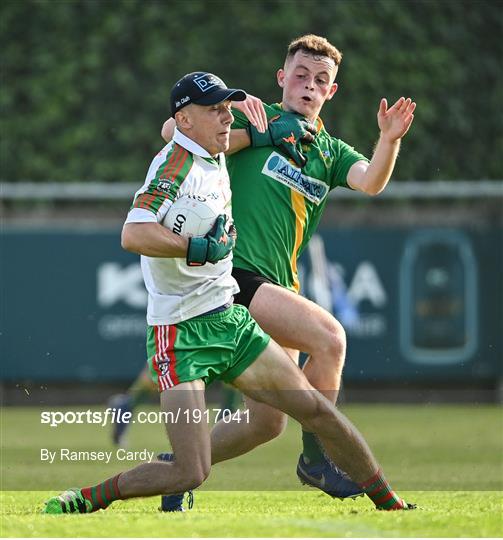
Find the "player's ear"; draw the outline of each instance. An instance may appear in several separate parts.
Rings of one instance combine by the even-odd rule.
[[[330,90],[329,94],[327,98],[327,100],[331,100],[333,96],[337,91],[338,87],[338,84],[334,82]]]
[[[176,113],[175,116],[176,125],[184,129],[190,129],[193,124],[191,118],[189,109],[190,105],[188,105],[181,110]]]
[[[282,89],[284,86],[284,84],[285,72],[283,68],[279,68],[277,72],[277,80],[278,84]]]

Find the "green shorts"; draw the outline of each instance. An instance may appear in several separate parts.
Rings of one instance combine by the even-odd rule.
[[[181,383],[201,379],[207,384],[218,378],[229,383],[243,373],[249,365],[253,363],[266,347],[270,339],[252,318],[248,310],[240,305],[234,305],[223,311],[193,318],[174,325],[149,326],[147,332],[147,351],[150,373],[160,392]]]

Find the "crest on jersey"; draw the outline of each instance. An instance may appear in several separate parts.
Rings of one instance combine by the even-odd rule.
[[[171,188],[174,183],[174,180],[168,180],[164,179],[159,181],[156,187],[157,190],[162,192],[169,193]]]

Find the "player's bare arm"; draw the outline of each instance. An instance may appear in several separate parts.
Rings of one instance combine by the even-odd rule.
[[[232,107],[246,115],[252,126],[253,126],[257,129],[259,133],[264,133],[268,128],[268,121],[262,100],[254,96],[248,94],[247,99],[242,102],[233,102]],[[226,155],[230,155],[239,151],[251,145],[249,133],[246,129],[231,130],[230,145]]]
[[[268,127],[268,121],[262,100],[260,98],[247,94],[247,99],[241,102],[237,101],[232,102],[232,107],[237,110],[241,111],[247,117],[250,122],[260,133],[264,133]]]
[[[308,143],[312,142],[317,129],[306,119],[301,116],[286,112],[271,119],[267,119],[263,103],[260,99],[253,96],[248,95],[244,102],[232,101],[232,107],[245,114],[250,124],[247,129],[235,129],[231,131],[229,139],[229,148],[225,151],[225,155],[230,155],[250,146],[256,147],[267,146],[275,146],[281,148],[298,166],[302,166],[306,163],[299,146],[298,142]],[[171,118],[164,123],[160,134],[166,142],[170,142],[173,136],[176,122]]]
[[[250,138],[247,129],[236,129],[231,131],[229,139],[229,149],[225,153],[225,155],[230,155],[250,146]],[[175,121],[172,117],[164,122],[161,132],[161,135],[164,140],[169,143],[173,137],[175,126]]]
[[[161,130],[161,135],[164,140],[168,143],[172,140],[174,134],[174,130],[176,126],[176,122],[175,122],[174,118],[170,117],[164,123]]]
[[[354,189],[372,195],[376,195],[383,191],[387,184],[393,171],[399,151],[401,140],[408,131],[413,121],[416,104],[410,98],[401,97],[394,105],[388,108],[386,98],[381,100],[377,118],[380,134],[370,164],[363,161],[356,162],[350,169],[348,175],[348,184]]]
[[[261,99],[248,94],[246,99],[242,102],[232,101],[232,107],[244,113],[250,122],[260,133],[264,133],[268,126],[266,113]],[[250,139],[247,130],[244,129],[240,130],[232,130],[230,138],[230,147],[226,154],[229,155],[238,151],[250,145]],[[175,121],[172,117],[164,122],[161,132],[161,136],[166,142],[170,142],[173,137],[175,125]]]
[[[185,257],[188,249],[188,239],[178,235],[158,223],[151,222],[147,223],[127,223],[123,226],[121,243],[124,250],[151,257],[162,257],[166,258],[175,257]]]
[[[233,129],[231,132],[229,142],[229,148],[225,154],[227,155],[231,155],[238,152],[243,149],[249,147],[251,143],[249,134],[246,129]]]

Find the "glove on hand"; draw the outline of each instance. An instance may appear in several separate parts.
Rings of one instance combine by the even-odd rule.
[[[277,147],[287,154],[298,166],[303,167],[307,162],[306,157],[302,154],[301,147],[301,143],[312,143],[317,132],[316,127],[303,117],[294,113],[285,112],[272,118],[269,122],[268,129],[265,133],[259,133],[255,127],[249,124],[248,129],[252,147],[274,146]]]
[[[227,220],[227,216],[223,214],[218,216],[211,230],[203,237],[196,237],[190,238],[187,253],[186,260],[187,266],[201,266],[208,262],[214,264],[228,256],[232,250],[235,244],[235,237],[231,232],[227,233],[225,227]]]

